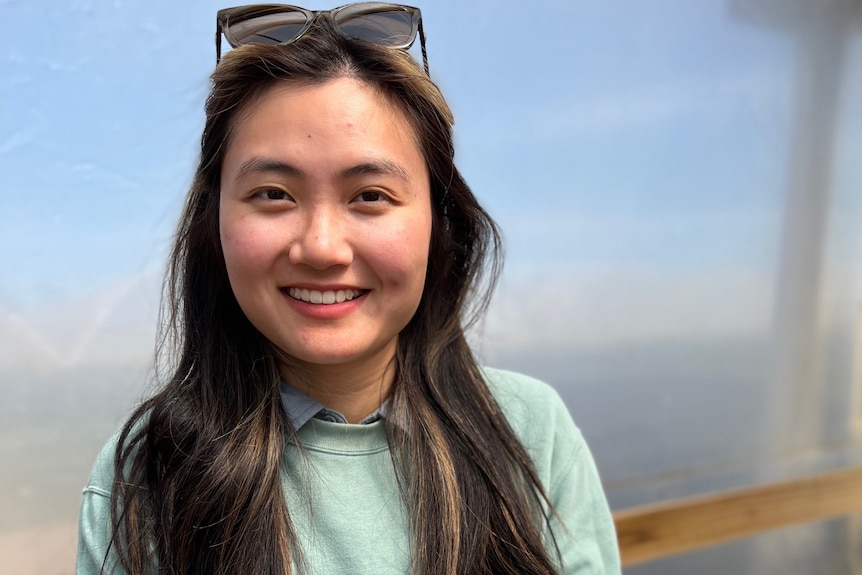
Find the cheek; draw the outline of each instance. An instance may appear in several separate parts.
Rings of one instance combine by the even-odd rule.
[[[431,229],[430,221],[419,221],[409,225],[402,226],[386,238],[376,251],[378,264],[385,272],[384,281],[391,286],[411,291],[410,297],[421,297],[421,291],[424,285],[427,268]]]
[[[248,225],[241,220],[221,220],[220,225],[220,235],[225,262],[231,284],[245,283],[256,274],[267,267],[267,261],[271,259],[272,247],[266,240],[267,235],[253,226]]]

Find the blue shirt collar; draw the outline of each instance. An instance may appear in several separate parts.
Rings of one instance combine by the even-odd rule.
[[[280,391],[282,404],[293,429],[298,430],[313,418],[339,423],[348,423],[345,417],[337,411],[330,409],[284,382],[280,382]],[[384,402],[378,409],[364,418],[358,424],[370,424],[386,417],[388,402]]]

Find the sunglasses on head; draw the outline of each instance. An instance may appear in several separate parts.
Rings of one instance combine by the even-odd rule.
[[[327,16],[337,31],[346,37],[361,40],[396,49],[408,50],[414,42],[418,31],[425,72],[429,72],[420,9],[411,6],[374,2],[364,2],[342,6],[331,10],[308,10],[291,5],[271,4],[250,5],[224,9],[217,12],[216,51],[218,64],[221,56],[221,37],[222,33],[232,47],[250,44],[285,45],[298,39],[309,30],[314,22],[321,16]]]

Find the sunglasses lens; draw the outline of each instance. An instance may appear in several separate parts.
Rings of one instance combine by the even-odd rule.
[[[251,44],[278,44],[290,42],[296,39],[306,27],[308,20],[305,13],[296,11],[280,12],[255,11],[232,18],[228,25],[229,38],[238,45]]]
[[[377,44],[395,48],[407,48],[414,42],[416,32],[411,14],[402,8],[383,11],[377,11],[366,13],[356,12],[339,17],[337,23],[342,33],[347,37],[364,40]]]

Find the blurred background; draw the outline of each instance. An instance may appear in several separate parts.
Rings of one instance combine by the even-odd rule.
[[[541,377],[558,388],[591,446],[613,509],[773,481],[859,464],[862,457],[862,2],[858,0],[642,0],[635,2],[438,0],[422,3],[430,70],[455,112],[459,167],[506,235],[507,267],[487,320],[473,336],[483,362]],[[209,75],[214,65],[213,32],[221,0],[77,0],[57,1],[0,0],[0,382],[0,573],[73,573],[76,509],[95,454],[150,386],[163,264],[196,160]],[[862,574],[862,522],[843,519],[799,526],[625,570],[627,574]]]

